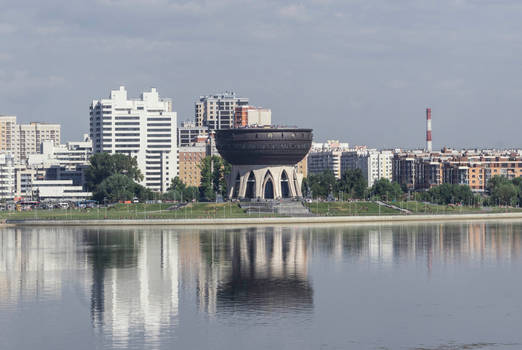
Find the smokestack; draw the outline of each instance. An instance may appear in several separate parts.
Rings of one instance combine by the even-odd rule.
[[[426,108],[426,148],[427,152],[431,153],[432,151],[432,136],[431,117],[431,108]]]

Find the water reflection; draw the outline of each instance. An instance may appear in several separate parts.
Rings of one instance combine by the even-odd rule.
[[[97,229],[67,228],[4,229],[0,231],[0,310],[15,310],[21,314],[26,303],[56,301],[58,305],[64,298],[64,293],[72,287],[77,298],[84,299],[94,333],[107,347],[159,347],[166,344],[175,344],[180,335],[178,331],[184,322],[193,327],[203,324],[197,313],[211,319],[225,319],[242,314],[264,317],[274,315],[306,319],[311,314],[325,306],[313,299],[317,288],[335,289],[337,285],[321,286],[313,281],[321,275],[312,272],[311,267],[324,265],[357,266],[378,270],[410,265],[421,266],[429,277],[433,269],[456,264],[474,265],[512,263],[520,259],[522,227],[521,222],[464,223],[311,227],[273,227],[215,230],[184,230],[168,228],[124,229],[109,228]]]

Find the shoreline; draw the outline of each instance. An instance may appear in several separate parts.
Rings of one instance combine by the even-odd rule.
[[[176,226],[246,226],[288,225],[293,224],[302,225],[339,224],[384,223],[417,222],[456,221],[477,221],[511,219],[522,219],[522,212],[518,213],[462,214],[418,215],[397,215],[375,216],[327,216],[305,217],[273,217],[265,218],[261,217],[237,218],[195,219],[135,219],[117,220],[113,219],[99,220],[7,220],[0,225],[6,227],[45,226],[147,226],[151,225]]]

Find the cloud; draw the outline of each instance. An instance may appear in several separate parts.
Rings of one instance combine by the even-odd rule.
[[[298,21],[307,21],[310,19],[310,15],[304,5],[300,4],[293,4],[285,6],[279,8],[277,12],[280,17],[287,19]]]

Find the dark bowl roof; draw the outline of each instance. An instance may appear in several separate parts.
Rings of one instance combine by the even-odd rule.
[[[312,129],[290,128],[245,128],[243,129],[226,129],[216,131],[216,147],[223,158],[233,165],[294,165],[303,159],[308,152],[311,146],[313,134]]]

